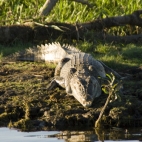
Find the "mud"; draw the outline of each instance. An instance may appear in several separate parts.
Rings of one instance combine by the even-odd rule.
[[[6,63],[1,63],[0,66],[0,126],[7,126],[16,128],[20,129],[24,131],[37,130],[62,129],[85,128],[94,127],[94,124],[99,115],[100,112],[105,103],[106,99],[108,95],[102,93],[102,95],[94,100],[92,107],[88,108],[84,108],[74,97],[68,96],[63,88],[59,87],[47,92],[47,87],[50,81],[54,75],[54,69],[53,65],[48,65],[44,63],[26,62],[8,62]],[[142,82],[141,80],[142,76],[142,69],[134,70],[136,71],[129,70],[125,71],[133,76],[131,79],[124,81],[124,85],[123,94],[119,94],[119,98],[114,101],[109,103],[102,119],[102,126],[107,127],[115,126],[120,127],[131,127],[142,126],[142,88],[141,90]]]

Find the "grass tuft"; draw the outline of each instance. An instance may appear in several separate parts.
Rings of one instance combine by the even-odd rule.
[[[17,43],[19,42],[16,43],[12,45],[0,45],[0,52],[1,50],[0,54],[0,58],[7,56],[18,51],[21,51],[29,47],[32,47],[33,46],[32,43],[28,43],[22,44],[24,43]]]

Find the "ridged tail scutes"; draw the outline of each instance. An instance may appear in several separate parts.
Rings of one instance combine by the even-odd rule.
[[[61,45],[60,43],[56,42],[52,43],[51,43],[43,45],[43,44],[32,47],[33,48],[29,47],[30,48],[23,50],[25,51],[20,51],[10,55],[4,58],[3,61],[37,61],[54,62],[58,62],[62,60],[63,58],[68,56],[72,54],[73,53],[81,52],[78,49],[72,46],[65,44]]]

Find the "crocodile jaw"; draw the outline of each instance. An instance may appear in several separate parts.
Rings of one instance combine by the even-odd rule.
[[[86,76],[82,78],[78,77],[80,76],[75,76],[71,79],[70,83],[72,94],[84,107],[89,107],[91,106],[93,101],[94,101],[94,98],[99,96],[101,94],[100,91],[100,87],[99,89],[97,85],[96,87],[96,80],[97,79],[93,80],[95,78],[93,78]]]

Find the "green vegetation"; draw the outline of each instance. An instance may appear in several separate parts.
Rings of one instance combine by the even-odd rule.
[[[140,0],[127,1],[115,0],[111,1],[103,0],[104,1],[99,0],[93,1],[95,0],[89,0],[90,3],[94,4],[94,8],[89,8],[85,5],[76,2],[72,2],[68,0],[63,1],[59,0],[55,7],[51,12],[50,15],[44,18],[38,18],[38,12],[40,8],[44,4],[45,0],[35,0],[37,1],[31,0],[30,2],[26,0],[10,0],[12,1],[4,0],[0,0],[0,9],[1,17],[0,15],[1,25],[23,24],[22,23],[30,20],[42,23],[53,21],[56,22],[67,22],[71,23],[91,21],[100,18],[104,18],[114,16],[129,14],[136,10],[141,9],[142,5]],[[142,50],[142,45],[136,45],[132,44],[128,45],[116,44],[112,44],[102,43],[99,41],[91,42],[94,40],[92,36],[90,41],[83,41],[79,42],[73,41],[72,43],[83,51],[91,53],[94,57],[103,61],[113,68],[119,68],[131,66],[139,66],[142,62],[142,58],[141,54]],[[32,46],[31,42],[23,44],[19,43],[12,46],[4,46],[0,45],[0,58],[7,55],[17,51],[22,50],[26,47]],[[132,27],[129,26],[125,27],[113,27],[107,31],[117,35],[123,35],[135,33],[139,31],[139,27]],[[92,33],[86,33],[91,34]]]
[[[141,55],[142,51],[142,47],[141,45],[137,45],[133,44],[124,45],[116,44],[118,45],[110,44],[102,44],[102,43],[95,45],[92,43],[91,43],[84,42],[77,45],[79,49],[85,52],[91,53],[94,57],[94,58],[98,59],[102,61],[111,67],[119,70],[120,69],[124,69],[128,67],[131,67],[138,66],[142,65],[142,57]]]
[[[67,96],[64,90],[58,88],[49,92],[46,89],[50,79],[54,76],[54,72],[55,64],[50,64],[46,65],[45,63],[27,62],[10,63],[8,62],[1,64],[0,79],[0,98],[1,102],[0,109],[2,113],[0,115],[0,126],[6,126],[9,122],[9,127],[14,127],[21,128],[24,130],[31,129],[31,125],[36,125],[37,121],[33,124],[32,124],[34,119],[42,122],[46,122],[47,126],[54,123],[52,126],[66,123],[72,126],[73,122],[82,122],[80,123],[84,128],[84,124],[91,127],[99,112],[93,110],[100,110],[105,103],[107,95],[102,96],[94,101],[93,108],[85,109],[74,98]],[[89,8],[85,5],[67,0],[59,0],[59,1],[51,12],[49,16],[40,18],[38,15],[39,8],[44,4],[45,0],[30,0],[32,1],[24,0],[0,0],[0,26],[5,25],[21,24],[27,21],[32,21],[44,24],[48,22],[80,23],[113,16],[118,16],[130,14],[136,10],[141,9],[142,5],[141,0],[127,0],[129,1],[115,0],[111,1],[105,0],[88,0],[95,5],[93,8]],[[134,44],[129,44],[125,45],[121,43],[117,44],[111,43],[105,43],[95,39],[91,32],[86,32],[86,37],[81,41],[71,40],[73,41],[66,41],[83,51],[92,54],[97,59],[102,61],[109,66],[116,70],[122,71],[135,66],[142,66],[142,45]],[[106,125],[118,126],[120,125],[125,126],[129,126],[134,123],[132,116],[136,113],[131,111],[136,109],[142,115],[142,104],[140,100],[142,100],[141,89],[141,74],[139,74],[134,77],[140,81],[134,80],[124,82],[125,94],[122,99],[122,101],[115,101],[106,109],[110,110],[110,114],[106,114],[102,117],[102,121],[111,122]],[[13,53],[35,45],[35,43],[18,43],[14,43],[9,45],[0,45],[0,60],[4,57]],[[109,33],[122,36],[137,33],[139,33],[141,29],[138,27],[132,27],[128,26],[122,27],[114,27],[109,29],[105,29],[107,33]],[[109,89],[115,88],[117,85],[112,79],[112,84]],[[131,124],[127,124],[129,115],[130,117]],[[95,118],[90,117],[93,113]],[[37,129],[40,126],[41,124],[37,124]],[[57,40],[62,43],[64,41]],[[141,125],[142,120],[138,125]],[[121,116],[127,116],[125,118]],[[49,116],[50,120],[47,119]]]
[[[109,66],[117,70],[121,70],[125,69],[129,67],[131,68],[132,67],[141,66],[142,64],[142,55],[141,57],[142,50],[142,46],[140,45],[131,44],[125,45],[120,45],[102,44],[95,45],[92,43],[88,43],[87,41],[85,42],[81,42],[76,44],[75,46],[76,46],[82,51],[89,53],[91,53],[94,57],[95,58],[102,61],[108,65]],[[32,44],[30,43],[23,44],[19,43],[17,44],[16,42],[16,44],[8,46],[4,45],[0,45],[0,49],[1,53],[0,54],[0,58],[1,60],[3,56],[4,57],[8,55],[18,51],[23,50],[28,47],[32,47]],[[53,68],[56,66],[53,64],[49,64],[49,67]]]
[[[104,106],[103,107],[100,113],[98,118],[95,123],[95,128],[100,127],[101,127],[101,121],[105,111],[110,101],[111,102],[117,100],[119,97],[120,99],[120,96],[118,92],[119,92],[122,87],[122,83],[119,81],[120,82],[116,82],[115,76],[113,74],[109,75],[107,73],[108,78],[107,80],[108,84],[106,85],[107,84],[102,85],[102,90],[106,93],[104,94],[108,94],[108,96]]]
[[[43,18],[38,17],[38,14],[39,10],[43,5],[45,1],[46,0],[31,0],[30,2],[27,0],[10,0],[12,1],[6,0],[1,0],[0,3],[0,13],[1,13],[0,17],[0,21],[1,21],[0,25],[4,25],[21,24],[27,21],[34,21],[39,23],[54,22],[78,23],[85,22],[108,17],[125,15],[130,14],[136,10],[141,9],[142,5],[141,1],[139,0],[135,0],[131,1],[131,0],[126,1],[118,0],[109,1],[105,0],[101,1],[102,0],[90,0],[88,1],[94,5],[91,9],[88,7],[79,3],[70,1],[71,0],[59,0],[54,8],[51,12],[47,17]],[[119,35],[124,35],[129,34],[138,33],[140,29],[139,27],[134,27],[126,26],[124,27],[114,27],[110,29],[106,29],[109,30],[106,32],[111,32],[112,34]]]
[[[136,10],[141,9],[142,4],[140,0],[132,0],[134,1],[128,0],[129,1],[116,0],[110,1],[106,0],[100,1],[102,0],[89,0],[90,3],[94,4],[94,8],[89,8],[85,5],[83,5],[79,3],[73,2],[69,0],[59,0],[52,12],[50,14],[46,19],[49,23],[50,21],[65,22],[71,22],[71,23],[88,21],[97,19],[98,18],[104,18],[108,16],[112,16],[129,14]],[[10,0],[12,1],[6,0],[1,0],[0,3],[0,13],[2,13],[0,17],[1,23],[2,24],[9,24],[20,23],[24,21],[25,20],[34,19],[32,18],[37,19],[39,10],[42,6],[44,4],[45,0],[30,0],[32,1],[24,0]]]
[[[10,54],[18,51],[23,50],[28,47],[32,47],[33,46],[32,43],[24,43],[26,44],[20,43],[15,43],[17,44],[9,45],[0,45],[0,57],[9,55]]]

